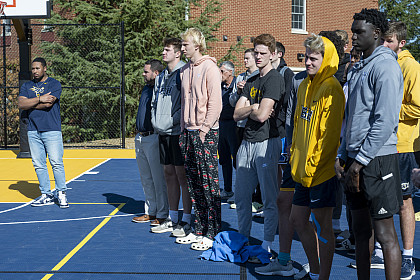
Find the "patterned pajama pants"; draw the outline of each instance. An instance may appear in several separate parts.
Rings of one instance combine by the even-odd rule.
[[[206,135],[204,143],[202,143],[199,137],[199,130],[191,131],[185,130],[180,139],[180,146],[185,160],[184,162],[185,166],[189,192],[193,203],[195,216],[195,231],[197,235],[207,236],[212,239],[221,231],[221,201],[218,174],[218,161],[217,157],[218,137],[218,130],[211,129]]]

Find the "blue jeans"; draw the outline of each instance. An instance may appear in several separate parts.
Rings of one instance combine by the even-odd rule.
[[[32,131],[28,131],[28,137],[32,160],[33,165],[38,178],[40,190],[42,194],[51,194],[50,181],[46,161],[47,153],[52,168],[55,180],[55,186],[58,191],[66,191],[64,164],[63,166],[63,144],[61,131],[50,131],[44,132]]]

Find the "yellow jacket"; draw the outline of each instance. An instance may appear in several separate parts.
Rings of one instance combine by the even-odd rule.
[[[338,147],[345,105],[345,97],[341,86],[337,79],[333,76],[338,69],[339,58],[335,48],[331,41],[323,37],[325,49],[322,65],[312,81],[309,76],[299,85],[296,108],[294,118],[294,128],[290,160],[292,176],[295,182],[299,183],[306,187],[310,187],[318,185],[330,179],[335,176],[334,165]]]
[[[420,137],[419,139],[420,129],[419,123],[420,115],[420,65],[413,57],[407,49],[398,54],[398,62],[402,70],[404,81],[404,93],[399,118],[399,122],[397,135],[398,139],[397,146],[398,153],[403,153],[420,151]]]

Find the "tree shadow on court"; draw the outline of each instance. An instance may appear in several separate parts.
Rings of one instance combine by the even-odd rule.
[[[144,201],[142,200],[136,200],[130,197],[113,193],[104,193],[103,196],[106,197],[107,202],[117,208],[121,203],[126,203],[124,207],[120,210],[120,212],[128,214],[136,214],[143,213],[145,212],[144,205]]]
[[[10,190],[16,190],[26,197],[32,199],[34,199],[40,196],[41,194],[39,188],[39,184],[37,183],[30,183],[27,181],[18,181],[17,183],[13,184],[12,183],[9,187]]]

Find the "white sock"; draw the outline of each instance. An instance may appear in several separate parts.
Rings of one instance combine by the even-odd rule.
[[[272,245],[272,241],[268,241],[264,240],[262,244],[261,243],[262,248],[268,251],[269,252],[270,252]]]
[[[340,220],[338,219],[332,219],[332,223],[333,229],[337,231],[341,231],[340,224]]]
[[[173,223],[178,223],[179,218],[178,217],[178,211],[173,210],[169,210],[169,215]]]
[[[375,255],[383,259],[383,254],[380,243],[376,241],[375,244],[375,249],[374,251]]]
[[[403,251],[402,255],[405,256],[412,258],[413,254],[413,248],[409,250],[405,249],[403,249]]]
[[[183,213],[182,220],[183,221],[189,224],[191,224],[191,214],[189,214]]]
[[[309,272],[310,278],[313,280],[319,280],[319,274],[317,274]]]

